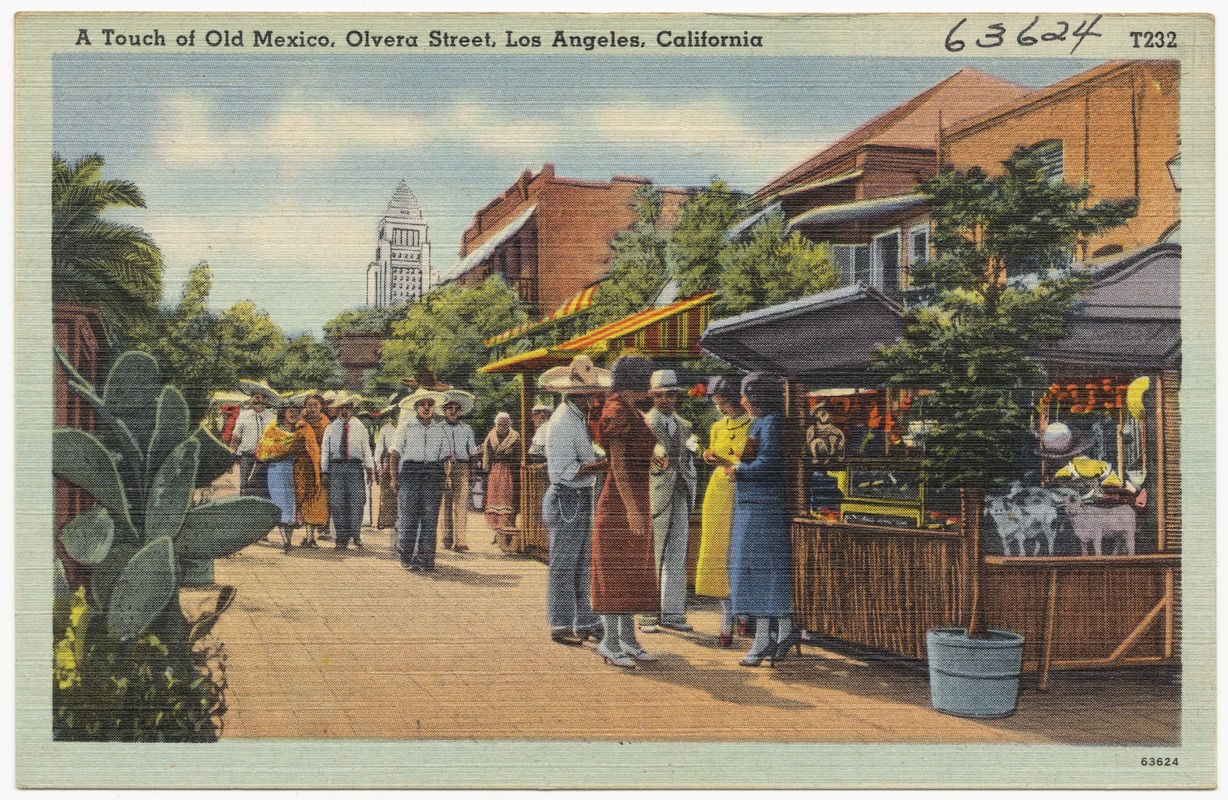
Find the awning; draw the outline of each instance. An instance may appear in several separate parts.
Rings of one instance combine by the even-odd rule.
[[[544,348],[498,360],[479,368],[483,373],[534,372],[559,364],[569,363],[574,356],[587,351],[601,351],[608,357],[632,349],[651,358],[695,358],[701,355],[699,340],[709,320],[715,291],[706,293],[659,308],[647,309],[611,323],[552,348]]]
[[[704,350],[741,369],[769,371],[802,380],[812,387],[844,387],[873,386],[881,382],[870,373],[870,357],[877,346],[893,342],[903,331],[903,307],[877,290],[863,285],[853,285],[742,315],[711,322],[700,341]]]
[[[536,321],[526,323],[487,339],[484,342],[487,347],[492,346],[506,342],[536,328],[553,322],[587,309],[594,304],[598,286],[594,285],[584,289],[568,300],[552,313]]]
[[[785,197],[850,181],[862,176],[864,171],[859,169],[831,177],[807,182],[780,190],[773,195],[773,199]]]
[[[729,241],[736,241],[749,231],[764,218],[772,213],[781,210],[781,205],[778,201],[767,206],[733,226],[726,232],[726,239]]]
[[[493,253],[495,249],[520,230],[530,219],[536,210],[536,205],[532,205],[527,208],[511,222],[472,251],[448,271],[446,280],[454,280],[479,264]]]
[[[696,357],[700,355],[698,340],[707,324],[711,301],[716,292],[707,292],[695,297],[658,308],[645,310],[608,324],[560,345],[559,350],[569,353],[577,353],[602,345],[624,344],[643,352],[650,357]],[[624,341],[635,338],[634,342]]]
[[[560,364],[569,363],[570,358],[556,354],[552,349],[540,348],[525,353],[519,354],[495,361],[480,367],[478,371],[484,373],[529,372],[537,372]]]
[[[788,221],[788,228],[796,228],[800,226],[827,225],[874,219],[909,210],[927,203],[931,199],[928,195],[917,193],[862,200],[851,203],[815,208],[801,214]]]

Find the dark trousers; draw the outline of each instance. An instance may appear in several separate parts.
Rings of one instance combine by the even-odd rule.
[[[250,454],[239,454],[235,456],[239,467],[239,487],[241,495],[248,495],[248,483],[250,474],[255,461],[254,455]]]
[[[366,490],[365,469],[361,463],[347,463],[335,463],[330,466],[328,496],[328,505],[335,529],[337,546],[345,547],[351,539],[357,543],[361,541],[360,530],[367,500]]]
[[[443,462],[406,462],[401,464],[398,477],[399,485],[399,516],[398,523],[400,559],[403,565],[414,565],[427,569],[434,569],[437,534],[437,525],[443,487],[444,470]]]

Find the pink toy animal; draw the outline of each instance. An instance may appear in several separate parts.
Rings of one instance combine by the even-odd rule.
[[[1079,539],[1083,555],[1088,555],[1090,546],[1095,555],[1103,555],[1103,540],[1107,537],[1121,537],[1115,544],[1113,555],[1120,555],[1123,549],[1127,555],[1134,555],[1137,514],[1132,505],[1100,506],[1086,503],[1081,497],[1070,497],[1065,502],[1065,512],[1071,520],[1075,535]]]

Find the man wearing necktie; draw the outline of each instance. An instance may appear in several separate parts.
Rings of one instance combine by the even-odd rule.
[[[338,417],[326,427],[323,437],[321,459],[321,472],[328,486],[329,507],[336,532],[335,550],[346,550],[351,539],[357,549],[362,549],[361,524],[367,501],[367,487],[374,470],[374,461],[366,428],[353,415],[354,406],[359,397],[347,393],[338,398],[336,406]]]
[[[691,423],[675,414],[679,386],[674,370],[657,370],[651,376],[649,393],[653,401],[653,408],[646,416],[646,421],[659,440],[659,447],[650,467],[650,496],[654,530],[654,548],[661,592],[661,612],[659,620],[651,616],[641,617],[640,626],[646,632],[654,632],[658,626],[680,631],[692,630],[686,619],[687,579],[687,552],[690,512],[695,495],[696,469],[693,453],[687,444],[693,439]]]
[[[468,552],[466,534],[467,530],[470,459],[479,451],[472,428],[460,419],[474,408],[474,397],[470,393],[455,389],[450,389],[444,392],[445,401],[443,405],[445,438],[447,443],[447,452],[444,465],[444,481],[438,525],[441,529],[442,546],[446,549],[451,548],[458,552]]]

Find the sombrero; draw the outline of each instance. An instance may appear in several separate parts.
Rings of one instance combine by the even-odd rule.
[[[425,399],[429,399],[434,401],[436,411],[440,411],[443,404],[446,400],[446,396],[441,392],[420,388],[400,401],[399,405],[403,413],[412,414],[416,413],[415,408],[418,402]]]
[[[596,367],[587,355],[579,355],[574,358],[570,365],[554,367],[545,371],[539,380],[539,385],[544,391],[567,394],[594,393],[606,393],[612,388],[611,370]]]
[[[475,404],[475,398],[473,394],[459,389],[450,389],[443,392],[445,399],[442,404],[438,403],[436,405],[441,405],[449,403],[456,403],[460,405],[462,415],[467,415],[472,412]]]

